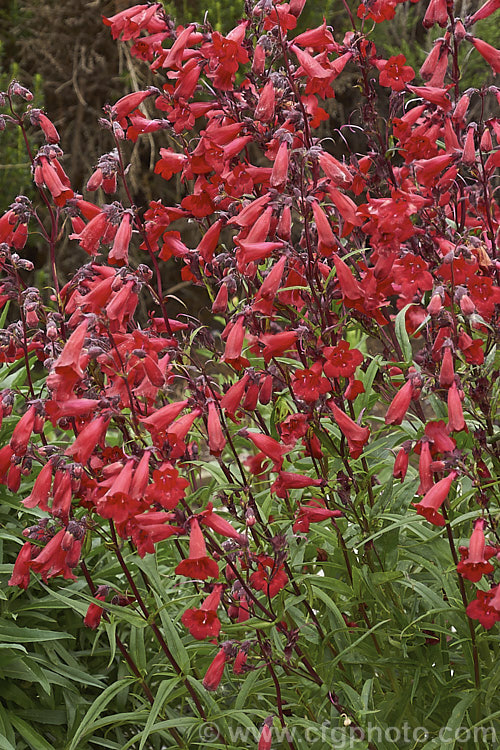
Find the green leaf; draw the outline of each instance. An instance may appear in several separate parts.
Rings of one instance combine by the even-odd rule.
[[[32,748],[32,750],[56,750],[53,746],[44,739],[37,730],[33,729],[32,726],[17,716],[11,714],[11,720],[12,724],[15,728]]]
[[[476,698],[477,696],[474,692],[470,692],[463,697],[455,706],[450,717],[449,718],[446,723],[446,730],[440,738],[441,742],[440,746],[440,750],[452,750],[455,746],[458,738],[457,731],[463,724],[463,720],[466,712]]]
[[[170,617],[163,607],[160,597],[154,592],[155,599],[158,607],[161,621],[163,628],[166,632],[167,636],[166,640],[169,648],[176,660],[183,673],[186,674],[190,671],[190,663],[189,656],[179,636],[175,626]]]
[[[175,678],[162,681],[157,691],[156,696],[143,731],[139,747],[139,750],[143,750],[146,742],[151,732],[153,726],[167,698],[178,683],[178,679]]]
[[[70,639],[74,638],[69,633],[45,630],[32,629],[18,626],[4,621],[0,623],[0,639],[7,643],[22,643],[43,642],[51,640]]]
[[[117,694],[135,682],[135,678],[127,677],[112,684],[102,692],[92,704],[85,715],[70,743],[67,750],[77,750],[82,739],[93,731],[95,720]]]
[[[407,364],[412,361],[412,349],[411,344],[406,327],[406,313],[413,303],[409,303],[398,313],[395,319],[395,334],[403,355],[404,360]]]

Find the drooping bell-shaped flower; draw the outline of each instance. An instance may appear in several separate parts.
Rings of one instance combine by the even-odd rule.
[[[444,526],[446,522],[443,516],[438,512],[447,497],[453,481],[457,475],[457,471],[451,471],[449,475],[440,480],[435,484],[431,488],[424,496],[421,501],[413,504],[418,514],[422,515],[431,523],[438,526]]]
[[[177,566],[175,570],[176,574],[205,581],[209,577],[218,578],[219,574],[219,570],[216,562],[207,555],[206,545],[197,519],[193,518],[190,525],[191,526],[189,548],[189,557],[181,561]]]
[[[465,578],[473,582],[478,582],[483,575],[493,572],[494,568],[492,564],[488,561],[496,552],[496,547],[487,546],[484,533],[485,522],[484,519],[477,519],[474,525],[474,529],[471,535],[468,548],[460,548],[462,556],[460,561],[457,566],[457,571]]]
[[[216,612],[220,603],[223,584],[216,584],[213,590],[201,605],[199,609],[193,608],[186,610],[181,618],[183,624],[194,638],[198,640],[203,640],[206,638],[217,638],[220,632],[221,624]]]

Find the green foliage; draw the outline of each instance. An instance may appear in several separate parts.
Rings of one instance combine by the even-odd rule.
[[[20,130],[8,128],[1,134],[0,143],[0,206],[5,207],[15,196],[20,194],[25,195],[31,199],[34,195],[34,189],[29,169],[30,165],[26,152],[26,147]],[[5,90],[11,80],[19,77],[19,65],[12,63],[9,70],[3,72],[0,66],[0,91]],[[33,107],[43,107],[43,86],[40,76],[35,76],[33,91],[34,96]],[[33,140],[30,145],[35,148]],[[0,43],[0,59],[1,57],[1,41]]]

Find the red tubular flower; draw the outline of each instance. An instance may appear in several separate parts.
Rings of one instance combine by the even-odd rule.
[[[437,512],[446,499],[453,481],[457,477],[457,472],[451,471],[449,475],[440,480],[435,484],[431,488],[418,503],[413,503],[418,514],[422,515],[431,523],[437,526],[445,526],[445,518]]]
[[[363,361],[363,354],[357,349],[350,349],[350,345],[347,341],[341,340],[335,347],[324,347],[323,354],[327,360],[323,365],[323,369],[326,376],[331,378],[346,377],[350,378],[355,372],[357,368]]]
[[[338,248],[339,244],[334,235],[329,221],[325,213],[317,201],[312,202],[312,208],[318,236],[318,250],[322,256],[330,256],[333,249]]]
[[[211,454],[217,456],[221,455],[222,452],[226,443],[223,433],[219,416],[218,410],[214,402],[210,401],[208,404],[208,417],[207,424],[209,449]]]
[[[109,225],[107,217],[105,213],[100,212],[87,223],[82,231],[78,234],[71,234],[69,238],[77,240],[82,248],[90,255],[95,256],[98,252],[100,243]]]
[[[466,429],[466,426],[463,414],[461,399],[456,383],[454,382],[448,391],[448,396],[447,400],[448,408],[448,431],[461,431]]]
[[[280,443],[270,436],[259,433],[245,432],[244,436],[252,441],[259,451],[261,451],[274,462],[273,471],[279,471],[283,463],[283,455],[288,452],[288,448],[280,445]]]
[[[125,539],[128,534],[137,548],[137,552],[142,559],[147,554],[154,554],[155,550],[155,544],[166,539],[175,534],[184,534],[183,528],[169,525],[167,521],[172,520],[172,514],[161,511],[154,511],[147,513],[141,513],[128,520],[123,535]]]
[[[199,609],[193,608],[184,612],[181,618],[183,624],[194,638],[198,640],[203,640],[206,638],[217,638],[220,632],[221,624],[217,615],[217,610],[220,604],[221,594],[223,588],[223,584],[216,584],[212,592],[201,605]]]
[[[413,386],[411,378],[410,378],[395,395],[387,411],[384,424],[389,425],[393,424],[398,425],[402,423],[413,397]]]
[[[248,652],[250,645],[248,642],[244,642],[238,652],[233,665],[233,673],[238,675],[244,673],[248,656]]]
[[[243,543],[246,543],[246,537],[236,531],[231,524],[219,515],[213,512],[213,503],[208,503],[207,508],[199,514],[202,523],[217,533],[227,538],[231,538]]]
[[[409,459],[409,450],[407,451],[403,446],[399,451],[396,457],[393,469],[393,477],[400,479],[403,481],[406,475],[408,467]]]
[[[165,463],[153,472],[153,483],[148,486],[145,493],[146,500],[151,503],[155,502],[158,503],[167,510],[173,510],[181,499],[184,497],[186,487],[190,484],[187,480],[180,476],[178,470],[174,468],[169,463]]]
[[[8,582],[8,586],[19,586],[20,588],[27,589],[30,578],[30,569],[32,557],[32,549],[33,545],[29,542],[25,542],[22,547],[16,559],[13,569],[11,577]]]
[[[310,403],[317,401],[320,395],[323,395],[331,390],[331,384],[326,378],[322,377],[322,364],[318,361],[313,364],[309,369],[296,369],[292,381],[292,388],[296,397]]]
[[[26,453],[27,447],[34,427],[36,415],[35,407],[31,405],[16,425],[9,443],[10,447],[15,455],[22,456]]]
[[[287,183],[288,175],[289,158],[288,149],[288,145],[286,141],[283,141],[280,145],[275,159],[270,178],[270,185],[277,190],[282,191]]]
[[[196,249],[202,259],[207,263],[211,261],[218,245],[222,226],[222,220],[219,219],[218,221],[214,222],[204,234]]]
[[[65,455],[72,456],[75,461],[83,465],[87,464],[97,445],[101,443],[105,437],[110,419],[100,415],[95,419],[91,420],[79,433],[74,443],[66,449]]]
[[[129,114],[138,107],[143,101],[154,93],[154,90],[148,90],[146,91],[139,91],[128,94],[118,100],[112,107],[112,111],[117,121],[121,121]]]
[[[181,456],[185,449],[184,439],[192,427],[194,422],[202,413],[200,409],[195,409],[191,412],[181,417],[173,423],[167,429],[167,439],[172,448],[177,449],[181,451]]]
[[[10,468],[11,470],[12,463],[11,461],[14,453],[9,445],[5,445],[0,451],[0,483],[5,484]]]
[[[227,390],[220,402],[221,408],[232,418],[234,418],[236,412],[240,406],[249,378],[248,372],[245,375]]]
[[[273,303],[280,286],[286,261],[286,256],[282,256],[269,272],[257,293],[254,301],[251,308],[266,315],[271,315],[273,307]]]
[[[421,442],[419,465],[419,471],[420,483],[416,493],[420,494],[424,494],[432,488],[433,484],[433,477],[431,467],[432,458],[429,443],[427,439],[423,439]]]
[[[430,28],[436,23],[443,28],[447,25],[448,19],[447,4],[446,0],[431,0],[427,9],[422,23],[426,29]]]
[[[264,375],[261,379],[259,391],[259,395],[258,399],[260,404],[267,405],[271,401],[273,390],[273,375]]]
[[[263,122],[268,122],[274,115],[275,103],[276,97],[273,83],[270,79],[261,91],[257,105],[254,114],[254,119]]]
[[[72,492],[70,472],[62,472],[58,470],[55,477],[54,484],[54,492],[51,512],[54,517],[60,518],[63,522],[67,524],[69,519],[69,513],[71,506]]]
[[[205,688],[210,691],[215,691],[218,687],[222,678],[225,664],[228,658],[225,649],[221,648],[211,663],[206,673],[202,683]]]
[[[319,157],[319,163],[326,175],[333,184],[340,187],[349,187],[352,182],[353,178],[347,167],[330,154],[326,152],[322,152]]]
[[[62,181],[57,169],[57,160],[50,160],[45,157],[41,157],[41,165],[40,167],[42,180],[54,199],[55,204],[62,207],[66,202],[74,197],[74,191]],[[35,178],[37,177],[37,173],[35,169]]]
[[[207,555],[206,545],[197,519],[193,518],[190,525],[191,527],[189,549],[189,558],[182,560],[177,566],[175,570],[175,574],[206,581],[208,577],[219,578],[219,571],[217,563]]]
[[[48,144],[55,144],[59,142],[60,138],[57,130],[54,125],[48,117],[43,113],[39,112],[37,117],[39,125],[43,131]]]
[[[308,420],[306,414],[290,414],[279,426],[282,441],[288,445],[293,445],[301,438],[305,436],[308,430]]]
[[[132,216],[128,213],[124,213],[114,239],[113,245],[108,256],[108,262],[112,265],[117,265],[122,266],[128,264],[128,250],[132,234]]]
[[[487,630],[491,629],[496,622],[500,621],[500,584],[486,592],[481,590],[477,590],[477,598],[469,603],[466,609],[468,617],[479,620],[482,626]]]
[[[471,37],[470,40],[476,49],[491,67],[496,74],[500,74],[500,50],[498,50],[491,45],[478,38]]]
[[[335,252],[332,256],[335,266],[338,280],[342,293],[342,295],[350,300],[356,300],[361,298],[364,296],[360,286],[347,265]]]
[[[462,162],[467,166],[474,166],[476,162],[475,135],[475,127],[469,126],[465,140],[462,158]]]
[[[151,450],[145,450],[139,462],[134,470],[133,477],[130,487],[130,496],[134,499],[139,499],[144,496],[149,480],[149,462],[151,455]]]
[[[94,602],[90,602],[86,615],[84,619],[84,624],[88,627],[95,630],[100,623],[104,609]],[[94,598],[100,601],[104,602],[107,594],[107,586],[100,586],[97,592],[95,593]],[[104,589],[104,591],[100,590]]]
[[[470,25],[472,25],[478,21],[487,18],[497,10],[500,9],[500,0],[488,0],[469,18]]]
[[[320,522],[332,518],[340,517],[343,515],[341,511],[335,510],[330,510],[324,506],[322,501],[311,500],[307,505],[298,507],[298,512],[293,526],[293,530],[296,534],[298,531],[306,533],[309,529],[310,523]]]
[[[414,78],[415,74],[411,66],[405,65],[406,59],[402,53],[398,55],[391,57],[386,61],[380,61],[384,63],[380,70],[379,83],[381,86],[388,87],[395,91],[403,91],[406,83]]]
[[[255,560],[257,564],[257,569],[250,577],[250,583],[253,588],[264,592],[268,597],[273,598],[282,589],[288,584],[288,577],[284,570],[284,565],[277,566],[273,558],[265,555],[258,555]]]
[[[349,451],[352,458],[356,458],[361,455],[364,446],[368,440],[370,435],[370,430],[368,427],[362,428],[340,409],[336,405],[333,400],[329,400],[328,405],[332,412],[335,420],[341,431],[348,441]]]
[[[445,346],[444,348],[440,372],[439,381],[440,387],[450,387],[454,382],[455,377],[453,361],[453,357],[450,346]]]
[[[164,432],[178,416],[183,409],[187,406],[189,400],[184,400],[179,402],[173,402],[161,408],[153,414],[148,417],[140,419],[141,423],[145,425],[148,430],[152,432]]]
[[[322,486],[322,479],[313,479],[307,476],[292,472],[280,471],[277,478],[271,487],[271,492],[273,492],[279,497],[283,498],[287,497],[288,490],[293,489],[301,489],[312,486]]]
[[[258,341],[264,344],[264,350],[261,352],[267,365],[271,358],[282,355],[286,351],[294,346],[298,335],[293,331],[285,331],[275,334],[263,334]]]
[[[473,582],[478,582],[482,576],[493,572],[494,568],[492,564],[487,560],[496,554],[496,548],[489,546],[487,548],[484,532],[485,523],[484,519],[477,519],[474,525],[474,529],[471,535],[468,548],[460,548],[461,555],[461,559],[457,566],[457,571],[465,578]]]
[[[228,302],[228,287],[226,283],[222,283],[216,296],[211,309],[214,314],[219,314],[225,312],[227,308]]]
[[[48,578],[62,575],[65,579],[76,580],[76,576],[72,572],[71,567],[68,561],[78,563],[79,551],[81,547],[81,542],[74,545],[74,549],[68,550],[64,550],[62,546],[63,539],[67,529],[63,528],[57,532],[31,563],[31,569],[36,572],[40,573],[44,582],[47,582]]]
[[[108,491],[96,503],[97,511],[102,518],[112,519],[117,523],[122,523],[132,516],[138,513],[141,508],[141,500],[133,499],[130,494],[130,489],[132,478],[134,464],[134,460],[129,460],[117,475]]]
[[[43,511],[48,511],[48,500],[52,483],[53,469],[52,462],[48,461],[41,469],[34,483],[32,491],[29,496],[22,501],[22,504],[27,508],[39,507]]]
[[[258,750],[271,750],[272,744],[272,734],[273,716],[268,716],[265,721],[259,738]]]
[[[235,370],[240,370],[244,367],[249,366],[249,360],[241,356],[241,353],[245,335],[244,320],[242,316],[240,316],[231,328],[227,337],[225,351],[222,360],[233,366]]]

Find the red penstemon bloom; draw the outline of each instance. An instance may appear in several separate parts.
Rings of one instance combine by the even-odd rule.
[[[223,675],[225,665],[228,658],[226,651],[223,646],[219,651],[208,668],[203,680],[203,685],[207,690],[212,691],[216,690],[219,686]]]
[[[337,510],[331,510],[325,507],[323,502],[315,500],[311,500],[306,506],[299,506],[297,516],[293,526],[293,532],[308,532],[310,523],[314,523],[342,516],[342,512]]]
[[[194,608],[187,610],[182,616],[181,621],[195,639],[200,640],[207,638],[217,638],[220,632],[221,624],[217,615],[217,610],[220,603],[221,594],[223,586],[217,583],[210,595],[204,600],[199,609]]]
[[[348,441],[349,451],[352,458],[357,458],[362,452],[364,446],[369,439],[370,431],[368,427],[362,428],[340,409],[336,405],[331,399],[327,404],[333,413],[334,418],[342,432]]]
[[[379,60],[376,64],[380,71],[379,82],[381,86],[389,87],[395,91],[403,91],[406,84],[414,78],[415,74],[411,66],[405,65],[406,59],[403,53],[390,58],[386,61]]]
[[[175,570],[177,575],[183,575],[192,578],[203,580],[211,577],[215,578],[219,578],[219,570],[216,562],[207,555],[206,545],[197,519],[192,519],[190,525],[189,557],[178,564]]]
[[[307,369],[296,370],[293,377],[292,386],[294,393],[298,398],[310,403],[318,400],[319,396],[331,391],[331,386],[328,380],[322,376],[322,367],[321,362],[317,362]]]
[[[349,342],[341,340],[335,347],[323,347],[323,354],[327,360],[323,365],[323,369],[326,376],[331,378],[342,377],[348,377],[353,376],[358,366],[363,362],[363,354],[357,349],[351,349]]]
[[[500,621],[500,584],[487,591],[477,590],[477,598],[469,603],[466,609],[466,613],[470,618],[478,620],[485,629],[490,630],[496,623]]]
[[[84,619],[84,624],[88,627],[95,630],[100,624],[104,609],[95,602],[91,602]],[[101,586],[95,594],[95,599],[104,602],[106,598],[107,590],[107,586]]]
[[[20,588],[27,589],[30,579],[30,569],[34,547],[30,542],[25,542],[17,556],[13,569],[11,577],[8,582],[8,586],[19,586]]]
[[[421,501],[413,504],[418,513],[423,516],[431,523],[438,526],[445,526],[445,519],[438,511],[441,506],[447,498],[452,483],[457,476],[457,472],[451,471],[449,475],[440,480],[429,489],[424,496]]]
[[[495,555],[497,551],[496,547],[488,546],[486,544],[484,533],[485,522],[484,519],[478,519],[475,523],[468,547],[460,548],[461,555],[461,559],[457,566],[457,571],[465,578],[473,582],[478,582],[483,575],[493,572],[494,568],[489,559]]]
[[[250,575],[250,583],[254,589],[262,591],[271,598],[277,595],[282,588],[288,583],[288,577],[284,570],[284,565],[277,565],[275,560],[271,557],[264,555],[259,555],[254,558],[258,569]]]

